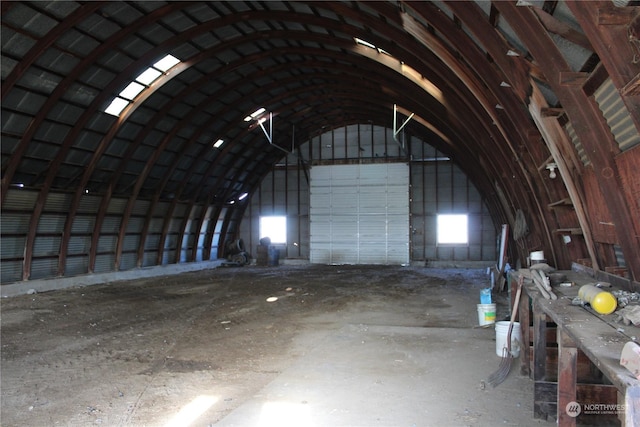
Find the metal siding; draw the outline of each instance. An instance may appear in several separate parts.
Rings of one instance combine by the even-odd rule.
[[[65,272],[65,276],[71,276],[75,275],[86,274],[88,270],[88,256],[76,256],[72,257],[68,257],[66,261]]]
[[[608,124],[621,151],[625,151],[640,143],[640,135],[637,130],[630,114],[611,79],[609,78],[594,92],[594,97]]]
[[[127,201],[127,199],[115,198],[111,198],[109,202],[109,204],[106,211],[108,213],[115,214],[119,214],[123,212],[124,212]]]
[[[132,215],[145,216],[147,213],[150,206],[150,202],[146,200],[136,200],[132,211]]]
[[[58,257],[52,258],[33,258],[31,265],[30,280],[42,279],[45,278],[54,277],[57,273],[58,261]]]
[[[63,232],[66,219],[66,215],[42,214],[37,229],[37,234],[50,233],[61,233]]]
[[[87,235],[78,235],[74,236],[71,236],[69,240],[68,249],[68,254],[86,254],[89,252],[91,243],[91,236]]]
[[[54,236],[39,236],[34,243],[33,253],[33,257],[53,256],[57,258],[59,251],[60,246],[61,238],[60,236],[52,237]]]
[[[44,211],[53,212],[68,212],[70,204],[71,198],[72,198],[71,194],[65,193],[49,193],[45,202]]]
[[[35,204],[38,194],[38,192],[28,190],[24,189],[14,189],[12,188],[7,191],[3,205],[3,210],[31,210],[34,208]],[[5,215],[3,212],[3,217]]]
[[[76,234],[91,233],[93,230],[95,221],[95,217],[87,216],[77,215],[74,220],[72,225],[71,232],[72,234]]]
[[[80,202],[78,209],[78,213],[97,213],[100,205],[101,197],[92,195],[86,195],[86,194],[81,197]]]
[[[100,252],[114,252],[116,247],[117,236],[113,235],[103,235],[99,237],[97,251]]]
[[[115,254],[101,254],[96,257],[96,261],[95,266],[94,273],[104,273],[114,271],[115,259]]]
[[[101,229],[101,234],[118,233],[120,225],[121,217],[109,216],[105,216]]]
[[[567,122],[565,126],[565,130],[572,142],[579,158],[585,167],[589,165],[591,162],[584,148],[575,131],[571,122]]]
[[[29,228],[29,224],[30,216],[27,214],[8,212],[3,212],[0,219],[0,232],[3,237],[7,234],[26,234]]]
[[[153,266],[156,265],[156,261],[158,253],[157,251],[152,251],[154,252],[145,252],[143,256],[142,268],[143,267]]]
[[[4,234],[0,240],[0,244],[2,259],[20,258],[23,257],[26,236],[5,236]],[[4,266],[0,264],[0,268],[3,268]]]
[[[0,279],[3,284],[6,283],[16,282],[22,279],[22,261],[2,261],[0,264]]]

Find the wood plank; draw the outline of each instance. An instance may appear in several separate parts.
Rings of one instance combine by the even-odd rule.
[[[557,425],[562,426],[571,427],[576,425],[576,417],[568,408],[575,405],[577,397],[577,348],[575,343],[571,337],[562,329],[558,329],[559,358],[558,365],[557,412]]]
[[[565,39],[589,51],[593,51],[593,48],[589,40],[585,35],[571,27],[570,25],[560,21],[542,9],[540,8],[531,8],[538,16],[547,31],[556,34]]]
[[[541,108],[540,112],[541,116],[546,118],[549,117],[558,117],[565,113],[565,110],[562,108],[555,108],[547,107],[545,108]]]
[[[609,5],[597,8],[597,25],[628,25],[630,21],[634,18],[637,13],[637,9],[634,7],[617,7],[612,3]]]
[[[638,74],[628,82],[620,91],[620,95],[624,97],[629,96],[635,96],[640,95],[640,74]]]
[[[572,72],[564,71],[559,73],[559,84],[566,86],[580,86],[584,84],[588,78],[589,74],[584,72]]]
[[[521,375],[531,376],[530,362],[531,358],[530,354],[532,335],[532,330],[530,326],[531,321],[530,299],[523,290],[522,293],[518,310],[519,314],[519,320],[521,328],[523,348],[521,352]]]
[[[591,312],[580,306],[571,305],[571,301],[577,294],[580,285],[594,281],[590,277],[567,271],[567,279],[579,285],[569,288],[555,288],[554,290],[558,296],[558,300],[546,300],[540,296],[533,286],[525,284],[524,289],[533,300],[535,310],[543,313],[534,313],[534,319],[548,316],[575,342],[580,344],[580,348],[607,378],[620,390],[640,390],[640,381],[630,376],[623,367],[618,364],[623,345],[632,338],[628,335],[640,336],[640,328],[632,326],[625,327],[625,332],[618,331],[619,325],[615,323],[613,315],[603,316]],[[540,381],[544,378],[534,378]],[[536,357],[543,358],[541,354]]]
[[[569,198],[565,198],[554,202],[553,202],[547,205],[549,208],[562,207],[573,207],[573,203],[571,199]]]
[[[543,310],[535,305],[535,299],[534,301],[533,326],[534,332],[533,343],[534,341],[533,370],[533,377],[534,381],[542,381],[546,379],[546,315]],[[541,405],[538,405],[534,400],[534,418],[539,418],[546,419],[548,415],[547,408]]]
[[[619,402],[619,393],[615,386],[594,384],[577,384],[576,402],[581,405],[596,404],[615,404]],[[556,401],[558,390],[558,383],[545,381],[534,383],[534,405],[537,405],[547,415],[555,418],[559,407]],[[575,420],[582,425],[615,425],[617,419],[617,415],[589,414],[580,414]]]

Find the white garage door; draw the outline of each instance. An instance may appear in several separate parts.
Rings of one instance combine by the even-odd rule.
[[[346,165],[314,166],[311,170],[310,191],[310,262],[318,264],[372,264],[405,265],[409,264],[409,165],[402,163]]]

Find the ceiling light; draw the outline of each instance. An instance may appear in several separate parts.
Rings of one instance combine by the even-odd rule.
[[[248,193],[245,193],[241,194],[238,198],[239,202],[240,201],[244,199],[248,196]]]
[[[550,171],[549,176],[552,179],[556,178],[557,174],[556,175],[555,169],[557,168],[557,164],[555,163],[549,163],[548,165],[547,163],[546,169]]]
[[[215,148],[219,148],[223,145],[224,141],[225,140],[219,139],[214,143],[213,147]]]
[[[507,56],[510,56],[515,57],[520,56],[519,53],[513,50],[509,49],[507,53]]]

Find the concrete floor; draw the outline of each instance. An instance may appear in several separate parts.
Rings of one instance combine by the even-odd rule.
[[[283,266],[227,268],[2,299],[2,426],[66,425],[141,426],[468,426],[550,426],[556,423],[532,419],[532,381],[520,375],[516,359],[510,377],[495,389],[484,385],[485,378],[499,367],[500,358],[495,354],[495,330],[473,328],[478,322],[476,307],[480,289],[489,285],[484,270],[446,270],[411,267],[353,266]],[[498,318],[507,316],[506,298],[500,299]]]

